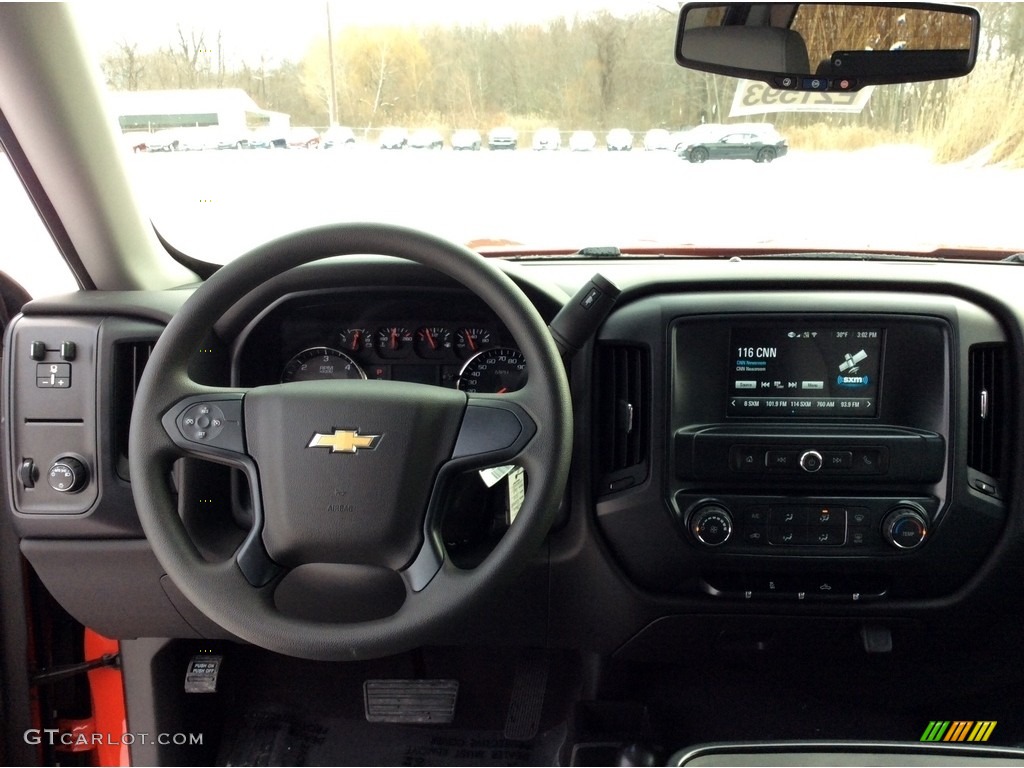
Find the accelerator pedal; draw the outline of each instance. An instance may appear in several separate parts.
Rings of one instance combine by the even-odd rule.
[[[364,707],[367,721],[381,723],[450,724],[454,720],[459,684],[457,680],[392,680],[378,679],[364,681]]]
[[[526,651],[517,663],[516,674],[511,699],[504,730],[504,738],[511,741],[530,741],[538,735],[547,685],[549,666],[549,660],[544,651]]]

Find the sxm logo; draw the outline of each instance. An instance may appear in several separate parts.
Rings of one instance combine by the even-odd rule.
[[[923,742],[983,742],[988,741],[998,721],[930,721],[920,739]]]

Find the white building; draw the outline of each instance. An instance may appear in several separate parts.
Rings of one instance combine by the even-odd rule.
[[[175,90],[118,92],[110,95],[122,130],[126,132],[142,131],[150,133],[165,129],[200,128],[217,127],[222,133],[242,136],[253,131],[267,131],[285,136],[290,128],[290,115],[262,109],[241,89],[205,89],[201,90]]]

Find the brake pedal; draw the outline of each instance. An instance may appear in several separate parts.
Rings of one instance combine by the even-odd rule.
[[[450,724],[454,720],[459,684],[456,680],[378,680],[364,681],[364,703],[366,720],[370,722],[391,723]]]

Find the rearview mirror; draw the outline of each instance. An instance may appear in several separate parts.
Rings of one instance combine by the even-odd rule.
[[[888,4],[834,3],[700,3],[684,3],[681,9],[675,49],[677,63],[691,69],[763,81],[778,89],[809,91],[855,91],[867,85],[920,81],[956,77],[969,74],[976,60],[980,23],[979,13],[971,7],[920,3]]]

